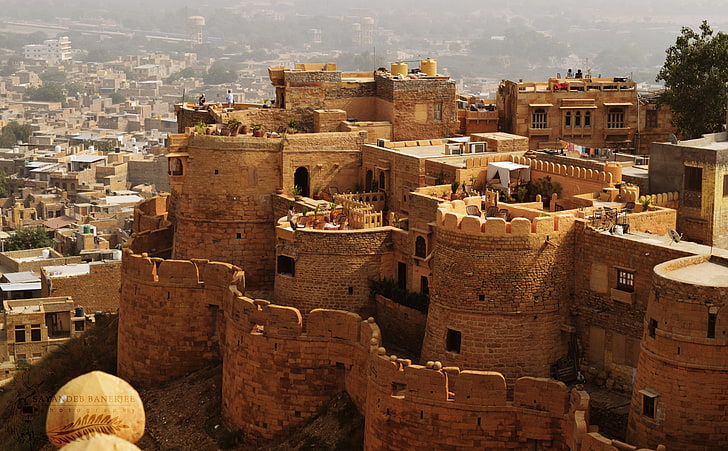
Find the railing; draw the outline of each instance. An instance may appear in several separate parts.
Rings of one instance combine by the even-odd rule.
[[[383,219],[381,211],[375,211],[375,207],[371,204],[364,202],[358,199],[372,198],[376,195],[379,203],[379,197],[383,197],[383,193],[359,193],[357,194],[339,194],[334,197],[334,202],[342,205],[346,212],[348,210],[348,219],[349,227],[355,229],[380,227],[383,226]]]

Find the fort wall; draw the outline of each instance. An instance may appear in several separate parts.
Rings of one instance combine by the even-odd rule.
[[[170,208],[176,227],[173,256],[177,259],[208,258],[217,261],[224,261],[246,268],[252,289],[263,289],[272,287],[275,264],[274,255],[275,236],[270,194],[281,184],[281,139],[242,137],[188,136],[185,143],[178,143],[179,147],[170,147],[170,155],[182,160],[183,171],[182,175],[170,176],[172,195]]]
[[[222,299],[232,284],[244,292],[244,274],[233,265],[199,260],[192,261],[166,260],[135,254],[125,249],[122,265],[121,301],[119,312],[118,356],[118,372],[120,376],[136,384],[146,386],[159,384],[212,364],[220,359],[219,342],[222,329],[219,316]]]
[[[513,400],[508,400],[508,388],[502,375],[495,372],[462,370],[457,367],[444,367],[438,362],[415,366],[408,360],[387,355],[386,350],[380,346],[381,338],[378,326],[371,319],[363,321],[354,313],[326,310],[313,310],[304,324],[297,309],[273,305],[264,300],[252,300],[233,290],[223,304],[227,328],[223,352],[223,418],[228,425],[242,429],[246,434],[263,439],[274,439],[303,424],[337,391],[347,390],[366,419],[364,450],[402,450],[402,446],[441,449],[530,449],[535,446],[549,450],[584,449],[610,451],[623,450],[596,433],[588,434],[589,410],[587,393],[575,390],[569,391],[563,383],[543,378],[525,377],[517,380],[511,389]]]
[[[650,298],[644,321],[644,333],[632,398],[628,426],[628,437],[636,443],[646,445],[669,441],[676,448],[687,450],[718,449],[728,447],[728,408],[724,401],[728,393],[728,361],[724,350],[728,342],[728,317],[725,309],[728,298],[728,259],[701,254],[661,263],[654,268],[653,294]]]
[[[438,210],[434,235],[436,257],[433,261],[431,299],[421,360],[440,359],[444,365],[455,365],[502,372],[510,384],[523,375],[549,376],[551,364],[567,353],[567,336],[561,332],[561,324],[566,324],[571,286],[570,275],[564,268],[572,267],[574,248],[573,215],[538,216],[533,222],[525,218],[515,218],[508,222],[501,218],[483,218],[461,214],[465,203],[461,201],[444,202]]]
[[[293,234],[294,241],[279,239],[276,251],[277,255],[293,259],[295,267],[293,274],[283,271],[280,262],[275,277],[274,299],[280,304],[295,307],[305,315],[311,310],[317,308],[339,309],[370,316],[375,311],[370,299],[369,280],[379,278],[392,272],[392,229],[388,228],[336,231],[297,229]]]

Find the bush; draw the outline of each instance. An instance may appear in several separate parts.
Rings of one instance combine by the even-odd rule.
[[[429,296],[423,293],[411,292],[405,289],[401,288],[395,280],[391,278],[378,279],[370,280],[369,287],[372,295],[381,295],[397,303],[414,309],[426,314],[429,307]]]

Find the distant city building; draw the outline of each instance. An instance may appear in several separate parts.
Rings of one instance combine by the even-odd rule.
[[[27,59],[42,60],[50,64],[71,60],[71,42],[69,38],[64,36],[57,39],[52,39],[46,40],[41,44],[24,45],[24,57]]]

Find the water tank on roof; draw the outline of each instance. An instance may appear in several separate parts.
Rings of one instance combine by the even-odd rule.
[[[62,147],[60,145],[56,145],[55,147],[55,151],[57,152],[61,152],[62,151]]]
[[[92,145],[88,147],[89,152],[93,152],[95,151],[95,147]]]
[[[391,71],[392,75],[399,75],[402,77],[406,77],[408,73],[408,64],[403,62],[393,62],[395,63],[391,63]]]
[[[41,254],[43,259],[48,259],[50,255],[50,253],[49,249],[42,249]]]
[[[84,317],[85,315],[85,308],[81,306],[75,308],[75,317]]]
[[[424,60],[420,60],[420,68],[421,72],[428,76],[437,76],[437,60],[431,59],[429,58]]]

